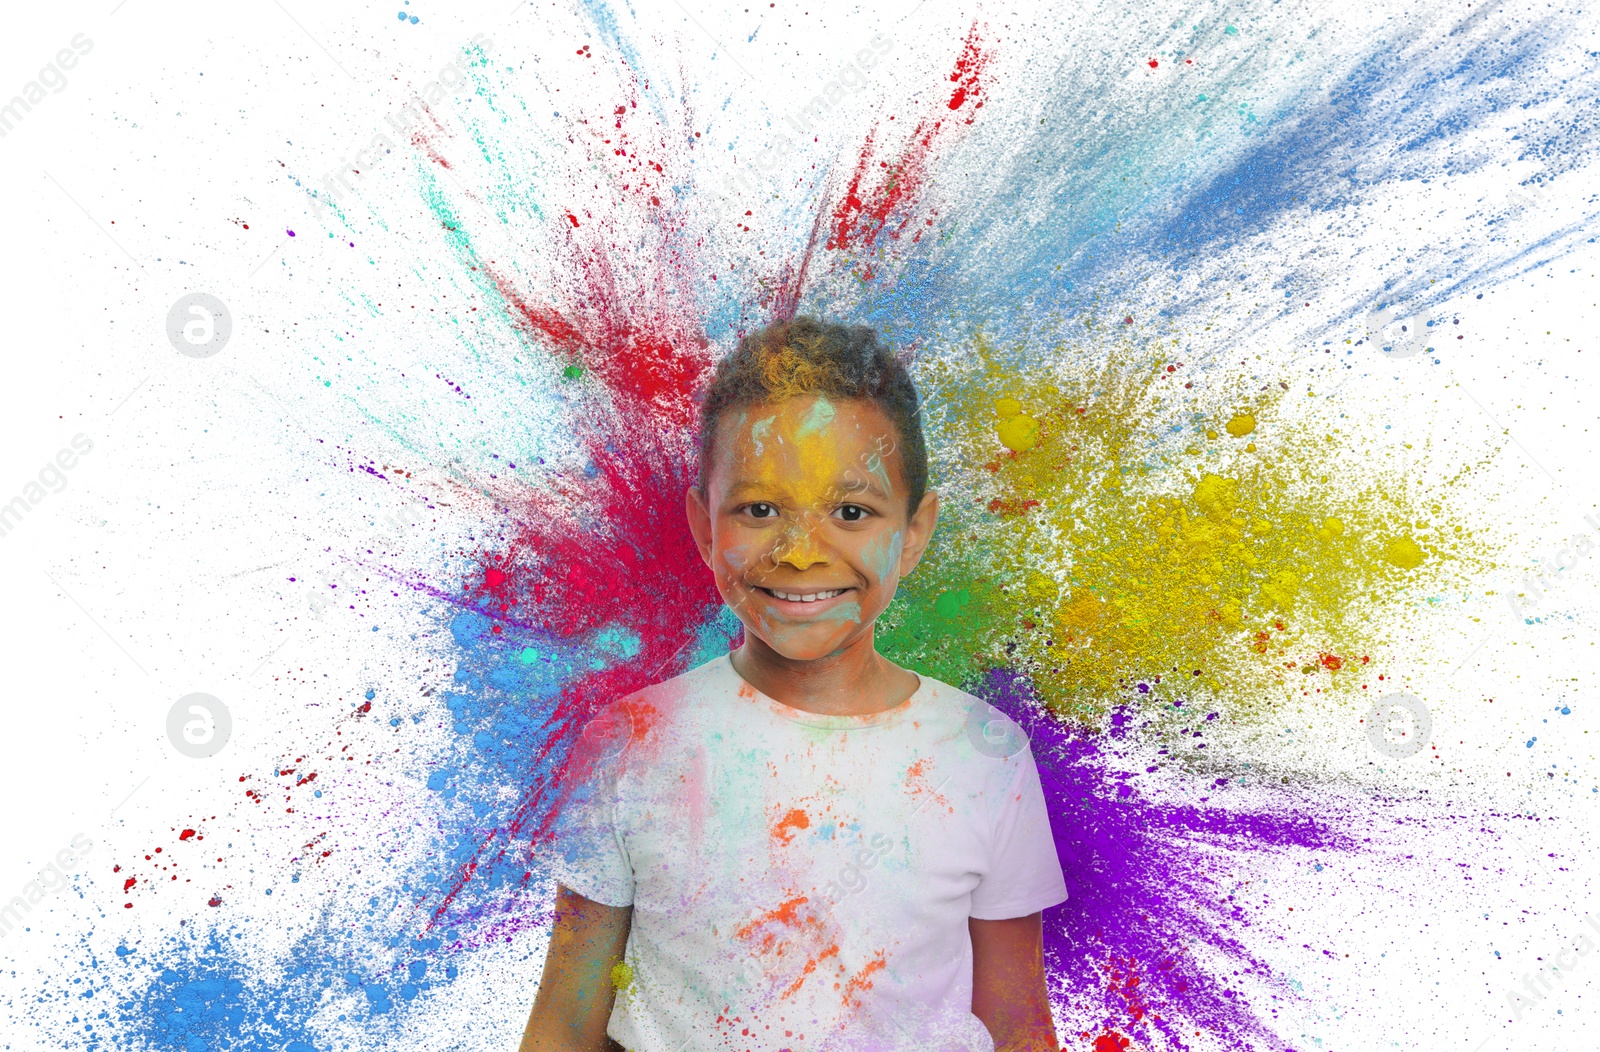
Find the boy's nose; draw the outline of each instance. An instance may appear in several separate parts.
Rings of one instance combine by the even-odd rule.
[[[827,555],[817,537],[817,523],[812,521],[812,516],[806,515],[796,520],[785,531],[775,552],[775,562],[780,565],[786,564],[803,571],[813,565],[827,564]]]

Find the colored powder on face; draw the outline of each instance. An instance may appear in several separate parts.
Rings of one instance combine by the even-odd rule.
[[[862,619],[862,612],[859,602],[851,601],[836,605],[818,615],[813,615],[812,621],[836,621],[841,622],[850,621],[860,624]]]
[[[860,472],[864,469],[876,478],[883,493],[892,496],[894,489],[877,454],[852,445],[852,427],[862,423],[853,406],[845,407],[849,423],[837,424],[838,410],[824,398],[811,401],[792,399],[776,406],[774,414],[750,427],[751,441],[730,443],[730,452],[721,460],[733,473],[728,483],[753,482],[772,498],[791,505],[793,511],[808,514],[828,514],[862,483]],[[810,544],[811,524],[797,522],[791,526],[792,542]],[[764,445],[753,440],[757,430],[770,441]]]
[[[901,531],[895,530],[874,540],[868,547],[863,554],[868,569],[879,583],[888,582],[898,566],[903,546],[903,537]]]
[[[752,424],[749,433],[755,448],[756,456],[763,456],[765,451],[764,442],[776,417],[769,416]],[[743,424],[743,414],[741,414],[739,423]]]
[[[797,430],[797,436],[802,437],[813,434],[820,434],[825,431],[835,418],[836,412],[832,404],[824,397],[818,396],[815,400],[808,413]]]
[[[896,489],[889,475],[884,458],[875,453],[868,455],[864,462],[866,468],[878,485],[882,493],[888,498],[893,499],[896,493]]]

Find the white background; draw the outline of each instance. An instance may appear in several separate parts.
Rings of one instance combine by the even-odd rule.
[[[228,805],[230,771],[272,754],[275,719],[322,688],[274,680],[277,668],[307,668],[344,690],[374,676],[362,625],[290,629],[278,565],[313,566],[391,509],[371,506],[342,474],[308,458],[306,433],[274,399],[288,330],[322,313],[281,280],[283,261],[302,248],[282,235],[306,222],[305,200],[283,176],[289,158],[313,178],[367,137],[401,97],[388,89],[395,72],[420,82],[477,32],[507,49],[539,47],[546,26],[535,6],[415,3],[422,24],[399,26],[390,4],[227,4],[14,4],[0,36],[0,98],[80,32],[94,40],[92,53],[0,143],[0,199],[6,203],[0,281],[5,351],[0,411],[0,500],[8,500],[80,431],[94,440],[61,493],[49,495],[0,546],[6,762],[0,765],[0,894],[9,896],[77,832],[98,842],[91,869],[167,830],[175,815]],[[1595,794],[1597,554],[1565,572],[1534,626],[1515,620],[1500,595],[1446,614],[1419,613],[1419,661],[1438,677],[1424,687],[1453,770],[1409,779],[1454,802],[1453,812],[1538,810],[1517,841],[1487,837],[1474,851],[1499,852],[1504,877],[1480,900],[1439,900],[1426,872],[1360,873],[1296,909],[1307,932],[1337,932],[1353,963],[1318,975],[1301,965],[1305,1005],[1282,1010],[1317,1036],[1306,1048],[1600,1048],[1593,1004],[1600,959],[1591,958],[1557,996],[1508,1027],[1504,993],[1597,915]],[[1453,436],[1502,453],[1483,472],[1481,524],[1499,536],[1506,567],[1481,590],[1507,590],[1519,568],[1600,521],[1596,246],[1460,305],[1466,337],[1447,369],[1423,369],[1420,357],[1397,363],[1395,382],[1363,392],[1367,407],[1421,438]],[[901,78],[939,62],[972,15],[933,2],[880,13],[843,9],[798,50],[833,55],[832,38],[889,31],[904,54]],[[236,720],[227,770],[178,756],[165,739],[166,709],[191,690],[225,697]],[[169,306],[190,290],[218,294],[232,309],[236,333],[222,355],[198,361],[176,354],[162,331]],[[764,53],[759,43],[733,47],[751,78],[730,73],[742,111],[784,113],[794,104],[792,56]],[[733,29],[739,12],[666,5],[645,15],[706,79],[723,75],[705,27]],[[48,938],[7,939],[0,960],[36,978],[61,965]],[[1312,724],[1299,742],[1312,754],[1361,737],[1347,724]],[[504,1015],[509,1039],[526,1009],[527,987],[508,991]],[[416,612],[399,598],[374,618],[399,627]],[[38,1038],[0,1014],[0,1033],[27,1048]],[[837,136],[858,135],[865,118],[846,114]],[[118,906],[110,880],[97,875],[106,910]],[[898,91],[892,70],[874,90]]]

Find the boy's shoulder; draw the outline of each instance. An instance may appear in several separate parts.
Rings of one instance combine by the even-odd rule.
[[[679,721],[696,710],[706,708],[736,692],[742,681],[724,656],[712,659],[666,680],[646,686],[602,705],[590,720],[591,725],[602,727],[609,736],[617,724],[626,725],[629,739],[635,740],[651,731]]]
[[[719,655],[670,678],[640,689],[622,700],[632,705],[646,708],[664,717],[683,714],[736,694],[743,683],[726,655]]]
[[[918,694],[922,704],[918,717],[935,737],[953,745],[958,756],[983,766],[983,759],[1010,761],[1029,749],[1029,740],[1021,726],[1005,713],[980,697],[923,673],[917,673],[924,683]],[[1007,763],[1000,766],[1010,768],[1012,764]]]

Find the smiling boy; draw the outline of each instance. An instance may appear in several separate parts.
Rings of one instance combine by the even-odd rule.
[[[928,545],[937,519],[914,385],[872,330],[798,319],[752,335],[718,365],[702,406],[699,480],[685,495],[689,527],[723,599],[745,626],[740,648],[609,706],[584,735],[558,825],[556,924],[521,1052],[748,1050],[1056,1050],[1043,967],[1040,912],[1067,898],[1034,761],[1019,731],[1010,729],[1017,748],[995,750],[967,731],[977,698],[892,663],[874,648],[874,624]]]

